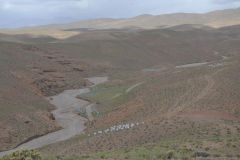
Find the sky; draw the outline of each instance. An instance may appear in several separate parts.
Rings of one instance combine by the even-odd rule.
[[[0,28],[16,28],[26,26],[34,26],[48,24],[53,24],[66,23],[83,20],[87,20],[99,18],[128,18],[136,16],[143,14],[151,14],[155,15],[173,13],[179,12],[192,13],[203,13],[212,11],[225,9],[232,8],[236,8],[240,7],[240,0],[0,0]]]

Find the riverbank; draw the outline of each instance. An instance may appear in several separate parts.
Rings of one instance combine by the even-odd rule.
[[[78,95],[90,92],[90,88],[84,88],[82,89],[66,90],[58,95],[50,97],[47,98],[51,104],[57,107],[57,109],[53,111],[52,110],[53,117],[54,115],[56,122],[64,129],[58,130],[60,131],[53,132],[38,138],[34,139],[23,144],[12,150],[7,151],[3,152],[0,152],[0,158],[5,155],[9,153],[14,151],[23,149],[25,148],[30,149],[34,149],[58,142],[66,140],[76,135],[83,133],[84,129],[86,128],[84,124],[87,122],[87,119],[76,114],[73,112],[82,106],[85,106],[89,104],[89,102],[81,99],[76,98]],[[87,80],[94,84],[92,85],[94,86],[105,82],[109,79],[106,77],[94,77],[92,78],[87,78]]]

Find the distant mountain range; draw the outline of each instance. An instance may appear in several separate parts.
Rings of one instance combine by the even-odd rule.
[[[232,9],[217,11],[212,12],[204,14],[179,13],[172,14],[158,15],[157,16],[151,15],[141,15],[133,18],[127,19],[112,19],[108,18],[91,20],[86,21],[82,21],[66,24],[54,24],[35,27],[27,28],[23,29],[36,29],[40,30],[53,29],[67,30],[68,29],[79,28],[102,29],[127,29],[131,28],[148,29],[153,29],[170,27],[178,25],[187,24],[195,24],[203,25],[216,28],[240,24],[240,8],[236,9]]]
[[[94,30],[110,30],[114,31],[135,30],[141,30],[158,29],[169,28],[173,30],[180,31],[195,29],[200,29],[209,30],[213,28],[218,28],[240,24],[240,8],[235,9],[222,10],[211,12],[204,14],[180,13],[160,15],[141,15],[133,18],[125,19],[115,19],[107,18],[90,20],[86,21],[82,21],[66,24],[54,24],[32,27],[26,27],[13,30],[0,30],[0,33],[11,34],[26,34],[37,37],[44,35],[50,36],[56,38],[67,38],[79,34],[80,32],[84,32]]]

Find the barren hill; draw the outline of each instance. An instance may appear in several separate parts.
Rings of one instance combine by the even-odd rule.
[[[240,17],[239,19],[240,12],[240,8],[236,9],[231,9],[219,11],[212,12],[204,14],[179,13],[172,14],[158,15],[141,15],[133,18],[125,19],[115,19],[107,18],[84,21],[75,22],[67,24],[54,24],[32,27],[28,27],[11,30],[0,30],[0,33],[15,35],[18,34],[25,34],[30,35],[36,37],[40,36],[45,35],[60,39],[68,38],[83,32],[95,30],[113,30],[124,31],[125,30],[132,31],[150,29],[157,29],[173,27],[178,26],[177,28],[181,30],[184,28],[185,29],[190,27],[206,29],[214,28],[218,28],[228,26],[240,24]],[[178,28],[182,26],[182,29]],[[189,25],[187,26],[183,25]]]
[[[179,13],[162,15],[143,15],[132,18],[126,19],[99,19],[87,21],[73,22],[75,23],[57,25],[57,24],[28,28],[29,29],[36,29],[40,30],[57,29],[63,30],[66,29],[79,28],[102,29],[115,29],[132,28],[151,29],[162,28],[179,25],[184,24],[197,24],[204,25],[217,28],[225,26],[240,24],[240,8],[236,9],[232,9],[212,12],[204,14]]]

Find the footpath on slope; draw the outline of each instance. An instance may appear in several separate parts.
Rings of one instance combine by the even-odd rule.
[[[190,101],[178,106],[178,102],[175,104],[173,108],[166,116],[169,118],[184,110],[185,109],[198,101],[206,96],[207,96],[207,95],[213,87],[215,83],[212,77],[213,76],[205,75],[204,78],[207,81],[207,85],[201,90],[199,94]],[[187,92],[186,95],[184,94],[185,95],[181,98],[183,98],[189,94],[191,92]]]

